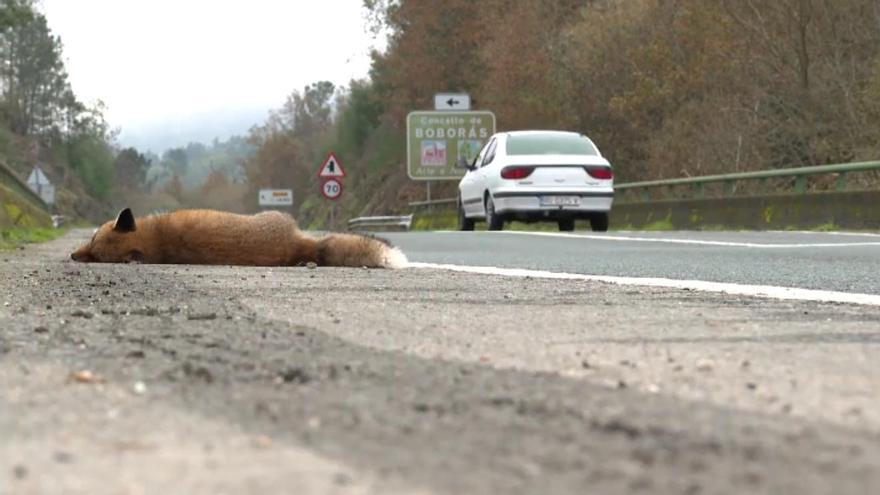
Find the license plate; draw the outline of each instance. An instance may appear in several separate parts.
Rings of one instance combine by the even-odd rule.
[[[581,199],[577,196],[542,196],[540,199],[540,204],[543,206],[574,206],[579,205]]]

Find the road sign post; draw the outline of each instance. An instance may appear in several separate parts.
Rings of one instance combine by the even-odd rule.
[[[30,188],[48,205],[53,205],[55,201],[55,187],[53,185],[42,171],[39,166],[35,166],[28,178],[27,183]]]
[[[412,180],[459,180],[464,174],[464,170],[455,166],[460,156],[472,162],[490,136],[496,132],[495,115],[489,111],[414,111],[407,116],[407,173]]]
[[[330,152],[325,160],[319,169],[318,176],[322,179],[340,179],[345,177],[345,172],[341,162],[334,152]]]
[[[322,182],[322,193],[325,198],[330,200],[334,200],[338,199],[342,195],[343,189],[342,182],[336,179],[328,179]]]
[[[342,178],[345,178],[345,172],[341,162],[334,152],[330,152],[321,166],[319,170],[318,176],[321,180],[321,190],[322,194],[326,199],[335,200],[339,198],[343,191]]]
[[[434,99],[435,110],[442,111],[468,111],[471,107],[471,102],[470,95],[463,93],[437,93]]]
[[[321,182],[320,186],[322,195],[329,200],[336,200],[341,197],[343,190],[343,185],[342,180],[346,175],[340,159],[331,151],[319,169],[318,176]],[[335,228],[336,207],[335,202],[330,208],[329,228]]]
[[[279,206],[293,206],[293,189],[260,189],[258,198],[260,206],[270,207]]]

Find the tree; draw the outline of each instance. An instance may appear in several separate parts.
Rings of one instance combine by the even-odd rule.
[[[186,174],[189,164],[188,154],[184,148],[172,148],[164,152],[162,156],[162,161],[174,176],[181,176]]]
[[[363,152],[363,146],[370,135],[378,126],[385,107],[380,100],[372,84],[368,81],[352,81],[347,93],[341,94],[337,102],[339,116],[336,125],[336,138],[340,151],[349,155],[358,156]]]
[[[295,136],[274,118],[264,126],[252,129],[250,139],[251,144],[255,146],[257,153],[246,162],[246,171],[248,182],[251,188],[251,197],[256,201],[257,191],[262,188],[289,188],[294,190],[294,198],[298,205],[304,196],[310,178],[309,169],[305,164],[302,158],[302,148]]]
[[[150,166],[150,162],[145,155],[141,154],[134,148],[126,148],[119,152],[114,162],[116,183],[124,188],[133,189],[142,189],[146,184],[146,179],[147,171]]]
[[[62,47],[60,39],[51,33],[44,16],[34,11],[29,1],[4,0],[4,14],[0,19],[0,80],[6,117],[13,131],[19,134],[46,133],[56,130],[60,132],[72,132],[71,127],[84,109],[72,94],[61,55]]]
[[[72,138],[68,145],[69,160],[71,167],[83,180],[90,195],[98,199],[104,200],[109,198],[114,180],[114,160],[113,151],[104,139],[94,134],[83,133]]]

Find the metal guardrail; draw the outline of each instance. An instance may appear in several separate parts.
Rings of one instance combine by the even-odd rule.
[[[350,229],[357,228],[386,227],[402,227],[406,230],[410,230],[412,225],[413,215],[412,214],[404,216],[383,216],[361,217],[348,220],[348,225]]]
[[[410,207],[416,207],[414,208],[423,207],[428,207],[440,205],[451,204],[456,204],[458,198],[444,198],[442,199],[412,202],[408,203]]]
[[[852,173],[880,170],[880,161],[850,163],[768,170],[761,171],[714,175],[615,184],[614,188],[616,192],[638,191],[641,200],[646,201],[652,199],[649,190],[661,188],[688,185],[692,187],[693,197],[698,198],[704,197],[704,184],[724,183],[724,194],[730,197],[734,192],[734,186],[738,181],[751,180],[766,180],[771,178],[794,177],[795,181],[794,189],[796,193],[805,193],[807,189],[807,178],[814,175],[833,174],[838,174],[836,178],[835,189],[839,191],[847,190],[848,184],[848,175]],[[458,198],[446,198],[434,200],[410,202],[409,206],[414,208],[429,207],[450,204],[456,204]]]
[[[4,183],[13,190],[31,201],[37,206],[48,213],[52,210],[49,205],[45,203],[41,197],[36,193],[4,163],[0,162],[0,182]]]
[[[623,192],[632,191],[638,191],[641,200],[651,200],[649,189],[688,185],[692,186],[693,196],[697,198],[702,198],[704,194],[704,185],[712,183],[724,183],[724,195],[732,195],[736,182],[746,180],[766,180],[771,178],[794,177],[795,181],[794,189],[796,193],[805,193],[807,189],[807,178],[814,175],[831,174],[837,174],[835,188],[839,191],[847,190],[848,184],[848,174],[876,170],[880,170],[880,161],[851,163],[816,166],[716,175],[703,176],[673,179],[636,182],[615,185],[615,191]]]

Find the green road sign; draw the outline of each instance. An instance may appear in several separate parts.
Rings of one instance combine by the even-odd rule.
[[[407,116],[407,164],[409,177],[414,180],[459,180],[464,174],[465,170],[455,167],[459,157],[464,157],[469,161],[473,160],[491,135],[495,133],[495,115],[488,111],[414,111]]]

